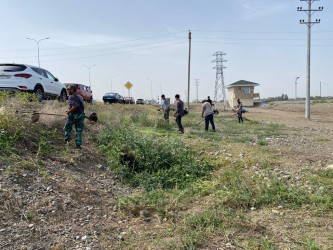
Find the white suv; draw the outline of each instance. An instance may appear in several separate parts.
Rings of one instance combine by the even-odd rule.
[[[58,98],[59,101],[67,101],[67,96],[66,87],[55,77],[48,71],[44,69],[37,67],[29,65],[21,64],[0,64],[0,91],[6,90],[13,91],[26,91],[30,93],[35,93],[39,101],[49,98]]]

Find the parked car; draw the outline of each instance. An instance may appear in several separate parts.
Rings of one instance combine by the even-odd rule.
[[[88,103],[92,103],[93,99],[93,96],[91,91],[87,91],[89,90],[88,88],[90,87],[81,84],[75,83],[64,83],[64,84],[66,87],[70,85],[75,85],[77,90],[77,94],[81,95],[83,97],[84,101],[87,101]]]
[[[147,100],[146,103],[148,105],[152,105],[152,102],[149,100]]]
[[[135,104],[135,101],[133,97],[124,97],[124,100],[125,104]]]
[[[104,104],[105,103],[109,102],[110,104],[113,103],[119,103],[124,104],[125,102],[123,97],[117,93],[106,93],[103,97]]]
[[[66,87],[55,77],[48,71],[39,67],[23,64],[0,64],[0,90],[17,91],[25,91],[31,93],[35,93],[39,101],[50,98],[57,98],[61,101],[67,101],[67,96]]]
[[[144,100],[142,99],[137,99],[136,104],[145,104]]]

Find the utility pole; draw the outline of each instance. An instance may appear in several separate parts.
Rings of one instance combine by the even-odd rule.
[[[319,0],[299,0],[302,1],[306,1],[308,5],[308,9],[304,10],[300,7],[297,8],[297,11],[305,11],[308,16],[308,21],[300,20],[300,24],[306,24],[308,29],[307,30],[307,71],[306,78],[307,76],[306,93],[306,99],[305,118],[309,119],[310,117],[310,74],[311,54],[311,27],[315,24],[320,23],[320,19],[316,19],[313,23],[311,20],[312,15],[316,12],[319,11],[323,11],[323,7],[319,7],[319,9],[312,9],[312,4],[316,1],[321,1]]]
[[[197,93],[196,98],[197,96],[196,101],[199,102],[198,95],[198,88],[200,80],[198,79],[193,80],[195,81],[196,91],[196,95]]]
[[[221,51],[219,51],[213,54],[216,58],[213,62],[217,64],[216,65],[213,69],[216,69],[216,77],[215,86],[214,99],[215,105],[216,105],[218,101],[222,99],[223,100],[224,110],[225,112],[226,108],[226,96],[225,89],[224,78],[223,69],[226,68],[223,64],[223,63],[228,61],[223,58],[223,57],[227,54]]]
[[[320,100],[322,96],[321,93],[321,81],[320,83]]]
[[[188,104],[188,100],[187,97],[188,99],[188,94],[187,90],[184,90],[185,95],[184,99],[185,97],[184,102]]]
[[[188,65],[188,83],[187,98],[188,102],[187,105],[187,109],[189,112],[189,108],[190,92],[190,70],[191,54],[191,32],[189,29],[189,36],[188,34],[189,44],[189,50]]]
[[[301,77],[297,77],[295,81],[295,101],[297,101],[297,80]]]

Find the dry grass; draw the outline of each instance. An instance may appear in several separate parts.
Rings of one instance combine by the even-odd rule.
[[[97,112],[100,122],[92,125],[86,120],[83,149],[79,151],[71,145],[64,147],[62,129],[66,118],[44,116],[35,124],[30,123],[29,116],[15,114],[15,110],[22,108],[41,112],[63,114],[67,107],[57,102],[31,103],[7,101],[4,111],[23,133],[12,142],[9,153],[0,158],[2,165],[0,188],[0,214],[2,218],[0,228],[11,228],[15,222],[18,228],[12,228],[26,235],[25,242],[20,238],[5,246],[15,248],[25,245],[53,249],[68,249],[80,244],[101,249],[227,249],[227,242],[239,249],[329,249],[333,244],[331,232],[333,215],[330,206],[330,200],[322,201],[322,197],[329,197],[326,192],[333,191],[331,178],[322,171],[333,158],[327,153],[320,163],[314,148],[308,145],[324,146],[326,150],[332,150],[332,137],[328,133],[332,124],[320,122],[327,118],[316,113],[316,121],[301,121],[298,112],[302,107],[286,107],[279,104],[271,105],[268,109],[251,109],[247,115],[251,121],[241,125],[227,113],[222,113],[216,119],[218,130],[217,134],[203,133],[203,124],[197,125],[200,120],[201,105],[193,105],[191,115],[183,118],[186,133],[183,137],[176,133],[177,127],[172,119],[168,128],[155,124],[162,115],[152,106],[131,106],[95,104],[86,106],[86,113]],[[133,190],[121,182],[120,176],[109,170],[101,170],[96,166],[101,165],[106,169],[108,162],[99,154],[96,138],[104,129],[117,127],[127,124],[139,136],[152,136],[157,141],[169,139],[181,141],[192,148],[199,160],[209,162],[214,168],[209,179],[193,182],[183,189],[155,190],[148,192],[139,189]],[[278,178],[276,170],[283,171],[292,176],[296,174],[301,176],[301,184],[293,189],[284,189],[296,183],[292,178],[287,181]],[[268,183],[273,186],[275,180],[282,185],[282,191],[275,192],[274,186],[266,187],[271,193],[266,197],[261,185]],[[50,151],[37,147],[42,136],[47,139]],[[1,244],[15,235],[6,232],[0,239]],[[82,243],[80,238],[86,234],[95,243]],[[328,103],[317,103],[314,108],[318,110],[322,107],[331,108]],[[303,204],[298,204],[297,196],[309,197]],[[12,137],[16,130],[3,121]],[[142,210],[149,210],[149,219],[142,216]],[[307,142],[301,142],[303,132],[309,137]],[[305,159],[307,165],[305,170],[300,171]],[[255,204],[257,210],[251,211],[251,204]],[[28,224],[34,224],[34,231],[28,228]],[[284,126],[274,126],[270,122],[278,123]],[[123,235],[125,241],[119,240],[119,235]],[[315,130],[309,130],[310,125],[315,126]],[[91,220],[85,220],[90,213]],[[331,139],[323,141],[317,138]],[[48,152],[44,157],[42,152]]]

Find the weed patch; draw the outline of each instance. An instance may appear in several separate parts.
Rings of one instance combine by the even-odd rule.
[[[119,175],[126,179],[131,185],[136,187],[140,186],[148,190],[160,188],[184,188],[190,183],[200,178],[208,177],[212,167],[207,163],[195,157],[191,149],[175,139],[164,139],[162,140],[150,135],[143,136],[129,129],[121,128],[113,128],[106,131],[100,135],[99,139],[100,151],[107,156],[111,167],[117,171]]]

